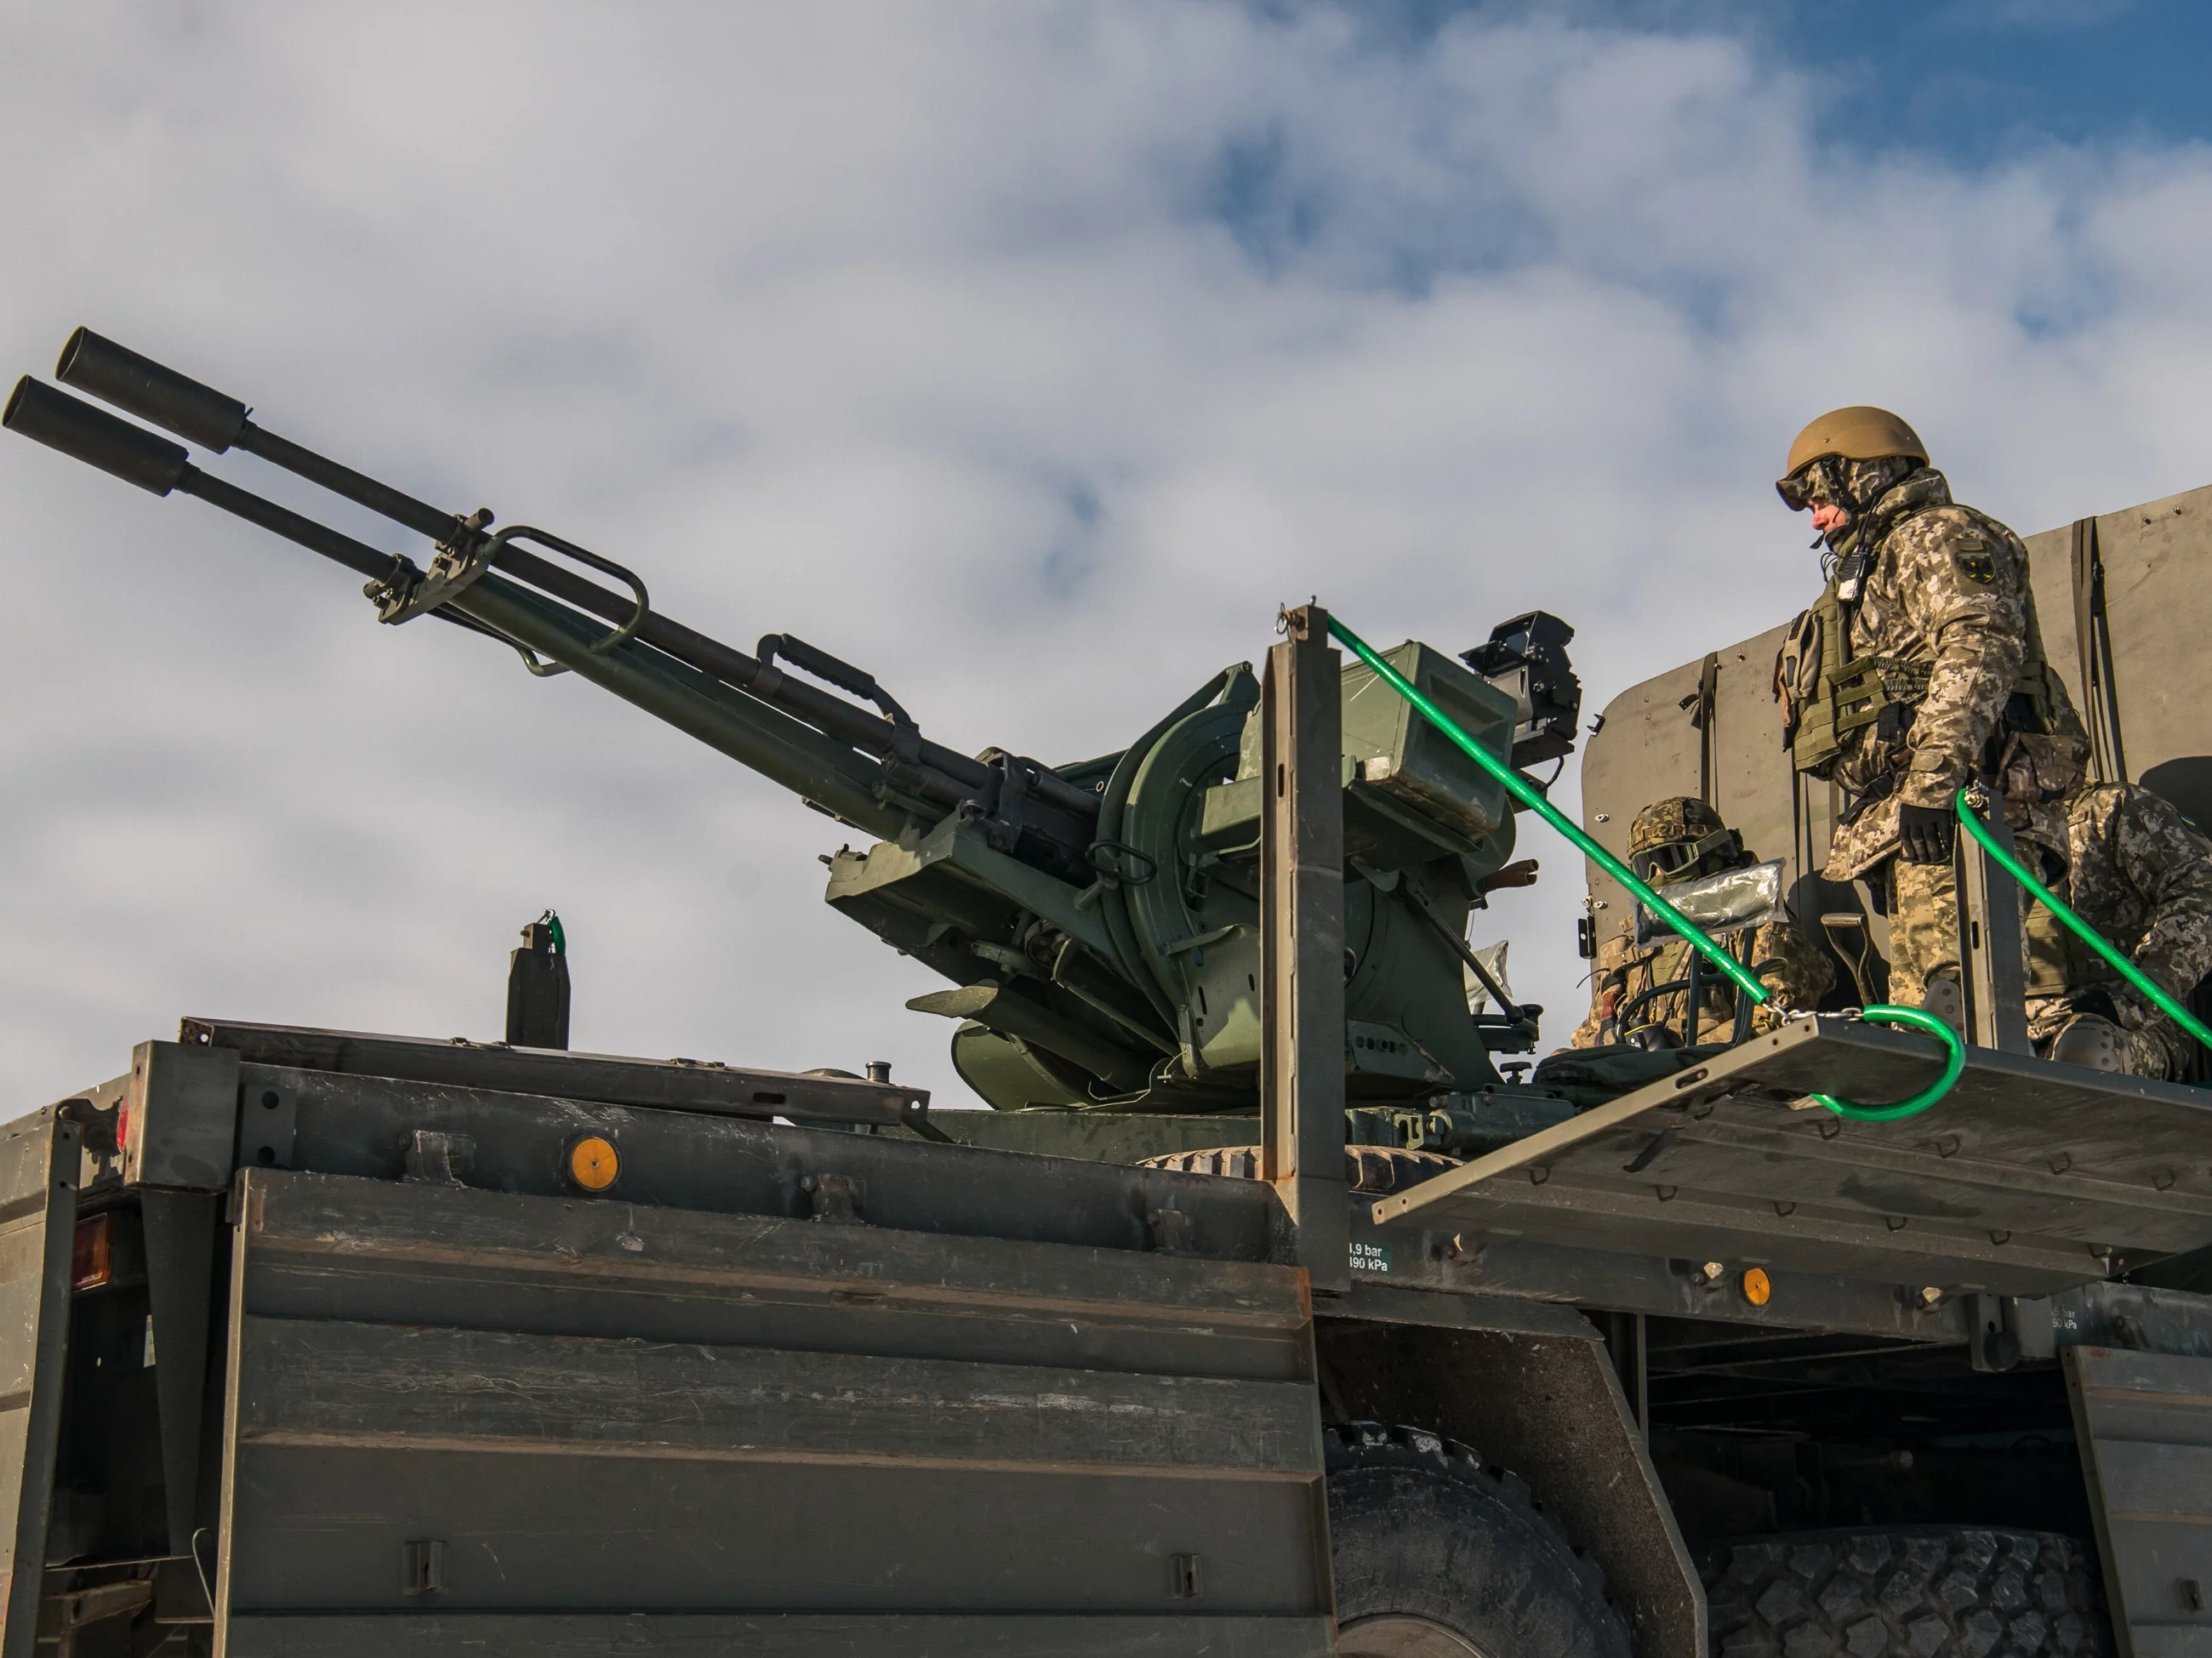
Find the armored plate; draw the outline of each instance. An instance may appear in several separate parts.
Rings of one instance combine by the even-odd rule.
[[[1941,1053],[1929,1039],[1826,1015],[1808,1018],[1376,1204],[1374,1220],[1482,1240],[1506,1236],[1571,1247],[1883,1279],[1901,1285],[2039,1297],[2212,1242],[2212,1093],[1975,1048],[1954,1090],[1920,1116],[1889,1125],[1845,1121],[1804,1098],[1811,1089],[1872,1104],[1902,1099],[1927,1084]]]

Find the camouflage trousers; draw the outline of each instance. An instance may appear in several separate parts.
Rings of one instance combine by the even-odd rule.
[[[1960,926],[1955,864],[1950,860],[1925,865],[1911,863],[1898,855],[1880,872],[1887,882],[1890,944],[1889,999],[1894,1005],[1921,1006],[1929,979],[1938,976],[1960,977]]]

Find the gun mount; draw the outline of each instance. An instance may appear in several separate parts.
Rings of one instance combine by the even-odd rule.
[[[64,348],[55,378],[210,452],[250,452],[428,538],[427,562],[382,551],[202,471],[185,446],[26,376],[13,391],[0,424],[158,495],[190,494],[356,572],[386,624],[431,616],[507,645],[535,675],[572,672],[644,709],[876,840],[831,856],[826,902],[952,984],[908,1005],[957,1020],[952,1057],[962,1077],[993,1105],[1250,1112],[1261,1050],[1258,866],[1261,793],[1257,680],[1246,663],[1219,671],[1123,750],[1075,764],[1048,765],[995,748],[971,756],[930,740],[874,677],[801,640],[770,633],[749,656],[653,610],[645,582],[623,566],[543,530],[436,508],[262,428],[242,403],[81,328]],[[1529,865],[1508,867],[1515,826],[1505,793],[1357,663],[1342,672],[1348,1084],[1355,1102],[1412,1101],[1497,1083],[1490,1053],[1529,1051],[1537,1008],[1471,1011],[1468,976],[1506,1000],[1465,942],[1468,915],[1488,886],[1523,884]],[[1462,664],[1417,641],[1400,646],[1389,659],[1498,755],[1524,764],[1567,752],[1581,695],[1564,652],[1572,629],[1540,611],[1507,623]]]

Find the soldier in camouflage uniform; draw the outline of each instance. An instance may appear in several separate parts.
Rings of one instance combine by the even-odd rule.
[[[1823,873],[1831,881],[1866,880],[1891,916],[1890,999],[1961,1018],[1953,798],[1990,760],[1993,745],[2016,732],[2078,733],[2081,729],[2061,683],[2045,664],[2021,538],[1990,516],[1957,504],[1911,428],[1886,410],[1853,407],[1821,416],[1797,437],[1778,490],[1792,510],[1809,510],[1826,546],[1831,577],[1820,604],[1801,616],[1777,666],[1777,695],[1788,701],[1787,737],[1797,768],[1839,785],[1844,806]]]
[[[2009,743],[1997,778],[2021,856],[2048,886],[2161,988],[2184,1000],[2212,967],[2212,848],[2165,798],[2136,784],[2090,784],[2083,774],[2087,744],[2072,737],[2021,735]],[[2025,918],[2028,1029],[2040,1053],[2064,1062],[2153,1078],[2179,1078],[2192,1056],[2195,1042],[2037,903]]]
[[[1585,1048],[1629,1040],[1656,1046],[1730,1042],[1734,1036],[1738,995],[1733,984],[1708,963],[1701,968],[1697,1030],[1686,1032],[1686,991],[1675,991],[1648,1000],[1631,1012],[1632,1029],[1620,1029],[1620,1016],[1627,1004],[1652,987],[1687,978],[1692,947],[1676,938],[1638,945],[1632,920],[1625,920],[1620,932],[1601,943],[1594,972],[1591,1011],[1571,1039],[1572,1048]],[[1711,805],[1695,798],[1674,797],[1655,803],[1639,813],[1630,828],[1629,847],[1632,867],[1656,887],[1671,885],[1758,862]],[[1756,1034],[1777,1028],[1786,1011],[1812,1007],[1834,981],[1828,958],[1784,915],[1758,926],[1748,961],[1774,998],[1753,1011],[1752,1029]]]

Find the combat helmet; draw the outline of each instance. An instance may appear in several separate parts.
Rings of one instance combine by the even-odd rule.
[[[1629,836],[1630,865],[1635,874],[1656,885],[1666,885],[1738,865],[1746,855],[1740,834],[1727,826],[1712,805],[1693,796],[1666,798],[1646,806],[1632,823]]]
[[[1806,474],[1815,461],[1869,462],[1904,457],[1925,466],[1929,459],[1925,446],[1907,422],[1890,411],[1870,406],[1851,406],[1828,411],[1803,428],[1790,445],[1784,477],[1775,484],[1784,503],[1796,512],[1810,504],[1812,479]]]

